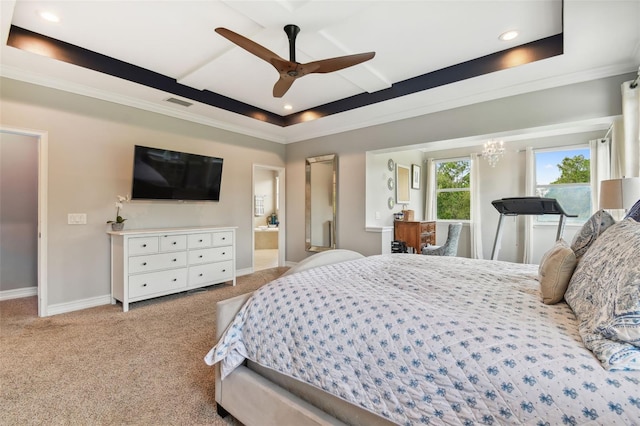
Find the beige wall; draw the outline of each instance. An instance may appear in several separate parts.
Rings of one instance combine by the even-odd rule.
[[[136,228],[202,225],[238,225],[238,269],[251,268],[251,233],[253,228],[252,191],[252,164],[280,167],[286,165],[286,261],[297,262],[311,254],[304,251],[304,205],[305,157],[334,153],[338,155],[337,246],[370,255],[381,253],[381,233],[366,232],[367,214],[367,152],[385,149],[389,151],[410,149],[413,145],[501,132],[516,132],[522,129],[617,115],[621,113],[620,84],[632,76],[629,74],[505,98],[287,145],[282,145],[133,108],[7,79],[1,81],[0,125],[46,131],[49,137],[48,267],[49,289],[48,305],[62,304],[109,294],[109,244],[105,221],[113,218],[115,197],[130,192],[133,145],[140,144],[217,156],[225,159],[220,203],[133,202],[125,206],[123,215],[128,218],[127,227]],[[523,173],[518,159],[509,163],[509,169],[483,179],[483,184],[497,189],[488,198],[501,198],[505,192],[497,186]],[[88,225],[67,225],[67,213],[88,213]],[[488,222],[485,237],[490,240],[495,227]]]
[[[577,121],[621,115],[621,83],[634,77],[632,73],[619,76],[596,80],[509,97],[453,109],[395,122],[309,140],[287,145],[287,260],[297,262],[311,254],[304,251],[304,161],[305,157],[334,153],[339,157],[337,247],[358,251],[366,255],[379,254],[382,250],[384,234],[366,231],[367,216],[379,210],[384,214],[386,206],[368,206],[366,197],[367,175],[367,151],[385,150],[389,152],[404,151],[420,144],[467,138],[503,132],[517,134],[520,130],[546,126],[568,126]],[[515,153],[505,160],[499,171],[487,173],[480,179],[487,189],[485,204],[515,191],[524,196],[523,172],[523,159]],[[483,245],[489,249],[485,256],[489,257],[498,218],[483,222]],[[518,259],[520,248],[502,250],[503,254],[509,253],[509,259]],[[455,141],[448,149],[455,149]],[[441,237],[445,235],[439,228]]]
[[[125,205],[122,215],[127,218],[126,228],[146,228],[209,225],[237,226],[237,269],[251,268],[253,216],[252,203],[252,168],[255,163],[283,168],[285,149],[283,145],[103,101],[2,78],[0,115],[3,126],[48,131],[48,305],[56,305],[108,295],[110,291],[110,255],[106,221],[114,218],[116,196],[130,193],[133,159],[133,147],[137,144],[223,157],[224,161],[220,202],[185,202],[135,201]],[[67,213],[87,213],[87,225],[67,225]]]

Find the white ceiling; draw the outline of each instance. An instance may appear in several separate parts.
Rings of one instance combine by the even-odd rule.
[[[611,0],[552,0],[384,1],[292,0],[256,1],[142,1],[58,1],[2,0],[0,13],[2,42],[0,75],[146,109],[282,143],[287,143],[410,117],[480,101],[637,70],[640,63],[640,0],[615,1]],[[11,24],[165,75],[188,87],[217,93],[278,115],[294,114],[365,92],[375,93],[399,82],[529,42],[564,33],[564,51],[561,55],[292,125],[277,125],[198,102],[188,108],[164,102],[169,97],[188,99],[119,78],[6,45]],[[288,41],[282,26],[292,23],[302,28],[296,43],[296,61],[304,62],[375,50],[375,59],[331,74],[313,74],[297,80],[282,99],[272,97],[272,89],[279,75],[272,66],[228,41],[213,31],[217,27],[229,28],[289,60]],[[520,37],[507,43],[498,39],[499,34],[510,29],[520,30]],[[61,18],[57,24],[42,20],[38,13],[51,10]],[[292,111],[283,110],[286,103],[293,105]]]

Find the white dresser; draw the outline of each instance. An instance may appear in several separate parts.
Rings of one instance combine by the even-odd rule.
[[[128,311],[129,303],[229,281],[235,286],[236,282],[235,245],[235,227],[191,227],[189,228],[145,229],[117,231],[110,231],[111,241],[111,296],[113,305],[117,300],[122,303],[124,312]]]

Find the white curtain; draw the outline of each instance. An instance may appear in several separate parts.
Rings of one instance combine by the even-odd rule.
[[[612,178],[633,177],[640,177],[640,84],[633,88],[631,86],[631,80],[622,84],[621,88],[622,94],[622,107],[623,117],[621,122],[614,123],[613,135],[612,158]]]
[[[430,221],[436,220],[436,210],[435,205],[436,195],[436,188],[437,184],[436,180],[435,163],[433,158],[427,158],[427,183],[426,187],[425,208],[425,220]]]
[[[532,147],[527,147],[525,153],[525,196],[535,196],[535,189],[536,185],[535,178],[535,155]],[[523,263],[531,263],[533,246],[532,245],[533,223],[534,219],[534,215],[524,215],[525,220],[524,239],[524,244]]]
[[[611,170],[610,139],[599,139],[589,141],[591,156],[590,166],[591,182],[592,206],[592,214],[599,209],[599,201],[600,181],[609,179],[611,175]]]
[[[471,253],[471,258],[480,259],[484,258],[483,254],[482,237],[480,188],[479,159],[479,155],[473,152],[470,156],[470,169],[471,177],[470,181],[471,201],[471,216],[470,231]]]

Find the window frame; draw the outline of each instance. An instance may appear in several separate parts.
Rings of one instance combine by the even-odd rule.
[[[591,162],[593,152],[589,143],[583,143],[572,145],[566,145],[555,147],[537,148],[533,148],[534,166],[533,192],[534,196],[545,197],[538,192],[538,188],[579,187],[588,187],[591,201],[591,192],[593,189],[593,177],[590,169],[589,178],[589,182],[554,184],[538,184],[538,153],[553,152],[566,152],[586,150],[590,153],[588,160]],[[547,220],[539,220],[546,215],[536,215],[534,218],[534,225],[551,225],[556,226],[560,219],[559,215],[546,216]],[[582,226],[588,218],[583,219],[579,218],[567,218],[566,222],[566,226]],[[590,201],[590,212],[593,208]]]
[[[473,198],[471,178],[472,179],[471,169],[472,165],[471,160],[472,162],[471,156],[459,156],[461,157],[456,157],[436,159],[433,160],[434,168],[434,180],[433,184],[434,194],[434,208],[435,210],[434,215],[436,221],[445,223],[448,222],[454,222],[471,223],[471,209],[473,205],[472,196]],[[469,219],[441,219],[438,215],[438,197],[440,193],[448,193],[450,192],[469,192],[469,209],[470,215]],[[438,164],[445,163],[460,162],[458,161],[464,161],[468,163],[469,169],[469,187],[465,188],[448,188],[438,189]]]

